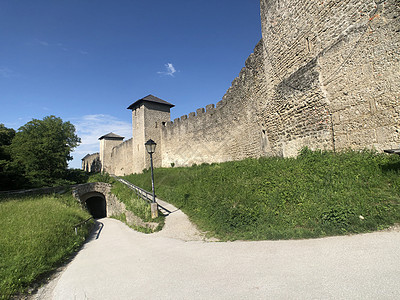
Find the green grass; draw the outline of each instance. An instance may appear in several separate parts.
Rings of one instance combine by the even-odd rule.
[[[107,173],[96,173],[94,174],[90,174],[88,178],[87,182],[101,182],[108,183],[112,184],[116,182],[116,180]]]
[[[126,209],[131,212],[136,216],[140,218],[145,222],[155,222],[159,224],[154,230],[148,227],[139,226],[134,224],[131,224],[127,221],[125,213],[120,214],[111,216],[113,218],[123,222],[133,229],[140,232],[145,233],[152,233],[160,230],[163,228],[165,221],[165,217],[159,214],[159,217],[155,219],[151,219],[151,208],[149,203],[137,196],[136,192],[132,190],[106,173],[97,173],[89,176],[88,182],[103,182],[112,184],[112,188],[111,192],[118,198],[118,200],[125,204]]]
[[[62,195],[31,196],[0,199],[0,299],[6,299],[17,293],[25,292],[30,285],[52,271],[81,246],[89,232],[93,221],[79,228],[77,236],[73,226],[90,217],[88,213],[84,211],[70,193]]]
[[[113,186],[111,191],[119,200],[125,204],[127,210],[131,211],[135,215],[141,218],[145,222],[154,222],[159,223],[158,227],[154,231],[147,227],[143,227],[131,225],[128,224],[131,228],[144,233],[152,233],[161,230],[164,224],[164,217],[160,213],[158,218],[152,220],[151,213],[151,209],[150,204],[137,196],[136,192],[135,192],[122,183],[117,181],[113,181]],[[126,216],[123,214],[118,216],[113,217],[127,224]]]
[[[187,168],[159,168],[155,170],[155,178],[156,192],[159,197],[181,208],[201,229],[223,240],[243,239],[247,240],[311,238],[352,233],[366,232],[385,228],[400,221],[400,158],[394,155],[378,154],[372,151],[346,151],[338,154],[322,151],[312,151],[305,148],[297,158],[262,158],[216,164],[195,166]],[[151,189],[150,173],[146,170],[144,173],[125,176],[127,180],[147,190]]]

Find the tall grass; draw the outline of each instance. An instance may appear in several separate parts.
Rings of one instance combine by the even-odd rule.
[[[164,224],[165,219],[163,215],[159,215],[159,217],[155,219],[151,219],[151,209],[149,203],[139,197],[138,196],[135,191],[132,190],[128,187],[122,183],[116,180],[107,173],[97,173],[89,176],[88,182],[103,182],[112,184],[112,188],[111,192],[118,198],[118,200],[125,204],[126,209],[131,212],[136,216],[140,218],[144,222],[154,222],[159,224],[155,229],[130,222],[127,221],[126,213],[122,213],[118,215],[113,215],[112,218],[118,219],[126,224],[133,229],[145,233],[152,233],[161,230]]]
[[[28,197],[19,197],[0,199],[0,299],[7,299],[15,293],[24,292],[29,285],[56,267],[83,243],[93,223],[89,223],[79,228],[77,236],[73,226],[90,217],[88,213],[83,211],[75,199],[69,194],[63,195],[53,195]]]
[[[127,223],[125,214],[118,216],[114,216],[118,219],[124,222],[134,229],[141,232],[146,233],[152,233],[161,230],[164,224],[164,216],[160,214],[158,218],[152,220],[151,213],[151,208],[148,202],[137,196],[136,192],[132,190],[122,183],[117,181],[113,182],[112,192],[119,200],[125,204],[127,210],[132,212],[135,216],[139,217],[142,221],[147,222],[155,222],[159,224],[155,230],[152,230],[151,228],[132,225]]]
[[[264,158],[182,168],[155,169],[156,194],[163,199],[181,208],[202,229],[224,240],[245,239],[251,240],[305,238],[364,232],[385,228],[400,221],[400,158],[365,150],[361,152],[347,151],[338,154],[322,151],[311,151],[305,147],[297,158]],[[147,190],[151,189],[150,173],[147,171],[142,174],[130,175],[124,178]]]

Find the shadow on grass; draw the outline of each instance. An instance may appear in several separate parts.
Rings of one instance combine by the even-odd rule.
[[[53,270],[45,273],[38,277],[28,288],[26,293],[22,293],[20,294],[14,295],[12,299],[37,299],[31,297],[36,295],[39,291],[39,289],[48,284],[53,280],[56,280],[57,277],[61,275],[63,271],[67,268],[68,264],[73,261],[73,260],[86,244],[90,242],[99,238],[104,227],[103,223],[97,220],[96,220],[92,227],[88,236],[79,248],[75,251],[67,258],[59,263],[57,267]]]
[[[398,172],[396,173],[400,172],[400,162],[395,162],[397,163],[389,163],[381,166],[382,171],[387,173],[388,172]]]

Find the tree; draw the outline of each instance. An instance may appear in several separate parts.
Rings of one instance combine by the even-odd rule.
[[[69,155],[75,147],[80,143],[80,139],[75,133],[75,126],[69,122],[63,122],[62,119],[54,116],[47,116],[42,120],[34,119],[23,126],[19,128],[12,142],[11,151],[14,162],[23,167],[24,176],[35,186],[47,186],[59,183],[65,176],[67,170],[68,162],[73,158]]]
[[[11,157],[9,147],[15,135],[15,131],[14,129],[5,127],[4,124],[0,124],[0,161],[7,161],[11,160]]]
[[[12,163],[10,146],[15,135],[15,129],[5,127],[4,124],[0,124],[0,190],[8,190],[16,188],[18,179],[18,176],[16,171],[13,167]]]

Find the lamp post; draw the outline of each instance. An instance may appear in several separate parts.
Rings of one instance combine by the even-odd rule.
[[[152,154],[155,152],[156,144],[152,139],[149,139],[145,144],[146,149],[150,156],[151,168],[152,189],[152,195],[153,197],[151,205],[151,214],[153,219],[158,217],[158,206],[155,199],[154,177],[153,168],[153,161]]]

